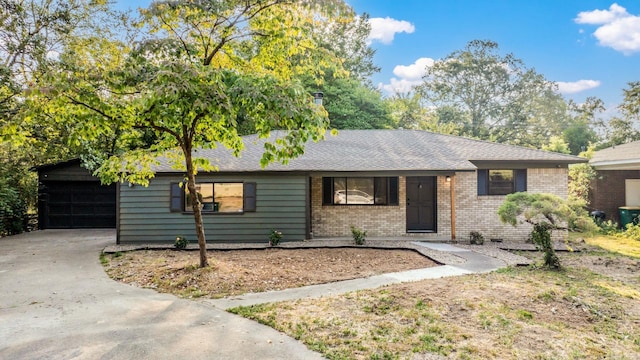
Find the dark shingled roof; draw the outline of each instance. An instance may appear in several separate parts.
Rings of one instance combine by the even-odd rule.
[[[409,171],[415,170],[430,171],[456,171],[475,170],[476,166],[470,161],[528,161],[540,163],[566,164],[584,162],[584,159],[574,156],[521,147],[415,130],[340,130],[336,137],[327,133],[325,140],[315,143],[310,141],[305,146],[305,154],[289,161],[288,165],[273,163],[262,169],[260,165],[260,159],[264,150],[265,139],[260,139],[255,135],[243,137],[245,148],[237,159],[228,149],[221,147],[214,149],[199,150],[196,156],[206,158],[219,167],[219,172],[282,171]],[[174,172],[165,159],[161,159],[161,165],[155,169],[159,172]],[[272,132],[270,141],[274,140],[282,132]]]

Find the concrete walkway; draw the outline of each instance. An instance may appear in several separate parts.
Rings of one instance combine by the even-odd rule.
[[[99,251],[115,242],[115,230],[45,230],[0,239],[0,289],[0,359],[171,359],[187,357],[191,359],[322,359],[320,355],[307,349],[303,344],[271,328],[226,312],[222,310],[237,306],[310,297],[318,297],[377,287],[395,283],[491,271],[506,265],[503,261],[463,248],[449,245],[417,242],[412,244],[430,251],[456,254],[448,258],[464,259],[453,264],[282,291],[243,295],[227,299],[194,301],[179,299],[174,296],[118,283],[108,278],[99,262]]]
[[[246,294],[239,296],[213,300],[207,299],[201,300],[206,303],[222,309],[227,309],[239,306],[246,306],[264,303],[293,300],[305,298],[316,298],[346,293],[354,291],[377,288],[381,286],[399,283],[478,273],[489,272],[506,266],[505,262],[476,252],[447,244],[435,243],[414,242],[415,245],[427,247],[433,250],[454,253],[467,261],[457,265],[444,265],[427,268],[379,275],[366,278],[349,280],[278,291],[259,293]]]

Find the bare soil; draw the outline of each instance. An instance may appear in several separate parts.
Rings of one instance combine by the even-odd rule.
[[[448,359],[640,359],[640,260],[625,257],[586,253],[565,253],[560,255],[565,270],[559,272],[532,267],[508,268],[492,273],[419,281],[337,296],[235,309],[231,311],[267,324],[296,338],[331,359]],[[537,252],[528,254],[538,258]]]
[[[236,313],[266,324],[302,341],[310,348],[331,359],[435,359],[452,358],[475,359],[609,359],[640,359],[640,259],[623,256],[586,246],[581,253],[559,253],[564,270],[559,272],[530,267],[514,267],[491,273],[429,280],[395,285],[343,295],[234,309]],[[153,288],[185,297],[218,297],[309,285],[437,265],[414,251],[348,248],[342,249],[276,249],[209,252],[212,266],[203,270],[197,267],[198,252],[162,251],[139,251],[107,256],[105,268],[111,277],[134,285]],[[536,252],[520,253],[537,260],[542,256]]]
[[[198,253],[193,251],[153,250],[137,251],[114,255],[109,255],[109,260],[105,268],[110,277],[123,282],[142,287],[153,288],[159,291],[173,293],[186,297],[199,297],[216,298],[252,292],[259,292],[284,289],[371,276],[385,273],[431,267],[437,264],[417,252],[410,250],[339,248],[291,249],[268,248],[263,250],[208,251],[210,267],[203,269],[198,268]]]

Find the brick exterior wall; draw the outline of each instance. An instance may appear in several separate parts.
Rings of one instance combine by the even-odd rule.
[[[605,212],[606,218],[614,221],[620,223],[618,208],[625,205],[625,179],[640,179],[640,170],[598,170],[596,178],[591,182],[590,202],[589,207],[593,210],[600,210]]]
[[[312,230],[314,237],[351,237],[350,226],[352,225],[367,231],[367,237],[416,237],[437,240],[451,240],[451,183],[455,185],[456,229],[456,240],[467,241],[471,231],[480,231],[486,239],[499,238],[505,241],[525,241],[532,228],[526,223],[515,227],[501,223],[496,213],[499,206],[503,203],[505,196],[477,196],[477,172],[460,172],[455,175],[453,182],[447,182],[444,176],[437,177],[436,185],[437,199],[437,233],[406,234],[406,177],[399,177],[399,205],[395,206],[322,206],[322,177],[313,177],[311,198],[312,210]],[[566,198],[567,194],[567,177],[568,173],[566,168],[547,168],[543,169],[527,169],[527,191],[551,193]],[[567,233],[555,232],[554,238],[564,238]]]
[[[462,241],[467,240],[471,231],[477,231],[484,235],[486,240],[493,239],[503,239],[503,241],[520,242],[526,241],[531,230],[532,226],[525,223],[515,227],[501,222],[496,212],[507,196],[477,196],[477,176],[475,172],[469,173],[458,173],[456,185],[456,208],[457,240]],[[566,199],[567,195],[568,169],[564,168],[540,168],[527,170],[527,191],[534,193],[550,193]],[[566,232],[554,231],[553,235],[555,239],[562,239],[566,238]]]

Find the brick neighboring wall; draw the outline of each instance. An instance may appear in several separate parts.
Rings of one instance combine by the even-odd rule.
[[[399,177],[399,206],[393,206],[322,206],[322,177],[312,177],[312,230],[315,237],[351,237],[350,225],[366,230],[369,237],[404,237],[411,236],[444,240],[451,240],[451,183],[443,176],[439,176],[436,183],[437,199],[437,233],[406,234],[406,177]],[[461,172],[456,174],[454,179],[456,202],[456,235],[458,241],[467,241],[471,231],[480,231],[488,241],[491,238],[499,238],[505,241],[525,241],[531,229],[531,225],[525,224],[514,227],[500,223],[496,210],[504,202],[505,196],[477,196],[477,172]],[[566,168],[548,168],[543,169],[527,169],[527,187],[529,192],[541,192],[550,193],[566,198],[568,173]],[[554,238],[565,238],[567,233],[555,232]]]
[[[596,178],[591,183],[590,202],[589,207],[594,210],[601,210],[605,212],[606,218],[614,221],[620,223],[618,208],[626,205],[625,192],[625,179],[640,179],[640,170],[600,170],[596,172]]]

